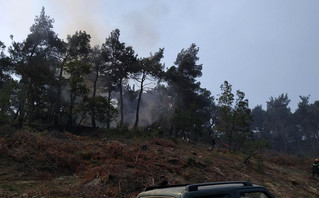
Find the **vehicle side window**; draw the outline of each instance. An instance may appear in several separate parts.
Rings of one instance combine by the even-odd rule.
[[[240,194],[240,198],[271,198],[263,192],[241,192]]]
[[[144,196],[141,198],[173,198],[175,197],[167,196]]]
[[[205,196],[195,197],[198,198],[231,198],[231,195],[229,194],[221,194],[217,195],[213,195]]]

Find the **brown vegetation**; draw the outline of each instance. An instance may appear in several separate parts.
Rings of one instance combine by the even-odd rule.
[[[42,133],[32,133],[23,131],[10,136],[0,138],[0,197],[134,197],[147,186],[160,184],[164,180],[168,180],[170,184],[216,181],[247,180],[257,184],[265,186],[279,198],[296,197],[319,197],[317,180],[309,179],[311,159],[297,159],[293,157],[284,155],[271,155],[271,157],[264,157],[267,155],[257,155],[247,160],[244,155],[213,150],[208,150],[208,145],[200,144],[195,145],[179,141],[175,142],[170,140],[158,138],[139,139],[135,138],[121,138],[120,140],[96,139],[59,132]]]

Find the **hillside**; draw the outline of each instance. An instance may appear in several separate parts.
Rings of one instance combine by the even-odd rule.
[[[95,138],[84,136],[79,136],[64,132],[42,132],[32,133],[25,131],[21,131],[9,136],[0,137],[0,197],[134,197],[147,186],[160,184],[163,180],[168,180],[172,184],[215,181],[246,180],[265,186],[278,198],[297,197],[319,197],[318,180],[308,178],[312,159],[298,159],[284,155],[256,154],[244,163],[246,156],[241,154],[229,153],[225,150],[213,151],[208,149],[209,145],[199,144],[192,144],[181,141],[174,141],[158,138]]]

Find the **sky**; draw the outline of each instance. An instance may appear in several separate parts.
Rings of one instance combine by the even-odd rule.
[[[202,87],[208,89],[216,98],[220,92],[220,86],[226,79],[233,87],[233,92],[239,89],[245,93],[251,109],[260,104],[265,109],[270,97],[276,98],[283,93],[287,93],[289,98],[292,111],[296,109],[301,96],[310,96],[310,103],[319,100],[319,0],[133,0],[9,0],[0,0],[0,28],[0,40],[9,46],[11,42],[10,35],[14,36],[14,41],[23,41],[28,33],[36,15],[39,15],[44,5],[46,14],[55,20],[54,31],[63,39],[79,30],[84,30],[92,36],[92,45],[102,44],[109,35],[111,31],[117,28],[121,31],[120,40],[133,48],[139,57],[146,57],[164,47],[165,48],[163,62],[167,68],[173,65],[177,55],[182,49],[187,49],[194,42],[199,48],[199,64],[203,64],[202,77],[198,78]]]

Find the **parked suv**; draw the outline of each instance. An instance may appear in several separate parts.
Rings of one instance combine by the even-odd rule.
[[[153,187],[148,187],[145,191],[138,194],[137,198],[275,198],[267,189],[261,186],[251,184],[250,182],[244,181],[233,181],[229,182],[224,182],[204,183],[184,185],[165,186]]]

